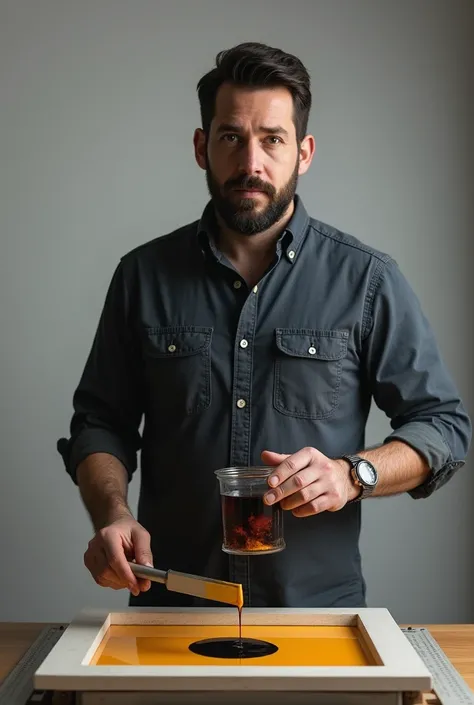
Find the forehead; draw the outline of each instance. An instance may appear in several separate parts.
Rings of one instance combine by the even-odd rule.
[[[269,127],[276,125],[281,125],[289,132],[294,131],[293,118],[293,100],[290,91],[283,87],[255,88],[244,86],[237,86],[226,83],[220,87],[216,97],[215,113],[213,121],[213,127],[218,128],[220,123],[241,124],[243,128],[250,124],[254,127],[262,125]]]

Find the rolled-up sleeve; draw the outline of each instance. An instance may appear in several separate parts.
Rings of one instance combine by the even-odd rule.
[[[80,380],[73,397],[74,412],[70,423],[70,439],[63,438],[58,441],[57,448],[63,459],[67,471],[77,485],[76,471],[78,464],[90,454],[98,452],[108,453],[118,458],[126,468],[130,480],[137,466],[137,453],[141,443],[139,428],[143,411],[141,373],[137,341],[133,333],[130,299],[122,261],[114,273],[111,281],[90,352]]]
[[[470,420],[453,379],[443,359],[432,329],[421,308],[418,298],[395,262],[391,260],[380,264],[371,289],[367,308],[368,314],[364,344],[367,372],[374,401],[388,416],[393,432],[385,439],[386,443],[395,439],[407,443],[425,458],[431,470],[427,480],[409,493],[413,498],[427,497],[444,484],[463,465],[470,446],[472,429]]]

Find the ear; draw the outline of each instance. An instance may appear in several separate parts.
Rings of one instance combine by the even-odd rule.
[[[308,170],[311,164],[313,157],[315,153],[315,138],[311,135],[306,135],[302,141],[300,148],[300,158],[298,174],[300,175],[305,174]]]
[[[196,161],[198,165],[201,169],[205,170],[207,166],[207,141],[206,136],[204,132],[201,128],[195,129],[193,140],[195,156]]]

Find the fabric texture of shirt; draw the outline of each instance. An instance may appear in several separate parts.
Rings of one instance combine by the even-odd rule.
[[[310,216],[297,195],[294,214],[277,244],[274,262],[257,285],[251,289],[215,245],[213,206],[209,202],[199,220],[136,248],[121,259],[113,276],[89,356],[75,395],[69,438],[57,442],[66,468],[75,483],[77,465],[92,452],[112,453],[124,464],[130,480],[140,463],[141,478],[137,519],[150,533],[155,567],[244,583],[246,606],[291,607],[337,607],[366,605],[366,589],[359,549],[361,503],[347,504],[342,510],[301,518],[284,511],[285,551],[236,560],[223,552],[219,486],[213,471],[221,467],[260,465],[263,449],[289,454],[310,445],[331,458],[361,451],[365,445],[365,427],[372,399],[388,416],[392,430],[380,442],[398,438],[424,455],[432,471],[425,483],[408,493],[414,498],[428,497],[463,466],[471,438],[471,423],[417,298],[393,258]],[[151,590],[129,599],[132,605],[210,605],[153,583]]]

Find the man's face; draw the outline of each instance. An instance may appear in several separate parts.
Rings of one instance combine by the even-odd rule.
[[[293,120],[293,100],[290,92],[284,88],[253,89],[224,84],[217,94],[215,112],[207,142],[202,132],[195,143],[201,157],[200,164],[205,169],[208,188],[217,211],[229,228],[243,234],[252,235],[268,229],[285,214],[293,200],[300,171],[300,148],[297,142],[295,126]]]

